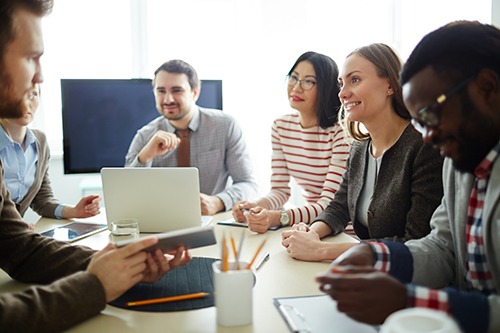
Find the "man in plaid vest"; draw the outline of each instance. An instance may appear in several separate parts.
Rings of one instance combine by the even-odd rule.
[[[412,52],[401,73],[405,103],[410,111],[413,125],[421,132],[424,140],[437,148],[446,159],[443,168],[444,198],[430,220],[432,232],[425,238],[400,244],[386,241],[370,241],[356,246],[333,262],[331,270],[317,279],[322,289],[337,301],[338,309],[354,319],[371,324],[381,324],[392,312],[409,307],[425,307],[445,312],[458,322],[463,332],[500,332],[500,161],[498,157],[500,150],[500,30],[492,26],[475,22],[460,21],[451,23],[425,36]]]

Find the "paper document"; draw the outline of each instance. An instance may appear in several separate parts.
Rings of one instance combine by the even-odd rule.
[[[292,332],[297,333],[320,333],[324,332],[361,333],[378,333],[378,327],[357,322],[337,310],[336,302],[327,295],[317,295],[315,296],[274,298],[274,303],[283,318]]]

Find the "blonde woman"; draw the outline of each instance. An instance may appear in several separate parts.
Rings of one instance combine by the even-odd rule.
[[[398,56],[388,45],[378,43],[359,48],[347,56],[339,77],[340,90],[339,95],[342,105],[342,122],[349,134],[355,141],[352,146],[346,172],[335,198],[322,213],[318,216],[310,227],[300,224],[293,230],[282,232],[282,244],[293,258],[311,261],[332,260],[356,243],[334,244],[320,241],[322,237],[343,232],[348,223],[352,222],[355,233],[361,239],[386,238],[400,242],[426,236],[430,231],[430,217],[439,204],[443,195],[442,182],[442,159],[437,151],[422,141],[421,136],[410,123],[410,115],[403,102],[401,85],[398,77],[402,64]]]

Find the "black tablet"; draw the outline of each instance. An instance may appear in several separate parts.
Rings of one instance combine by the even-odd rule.
[[[179,247],[182,246],[187,249],[197,248],[200,247],[216,244],[216,240],[213,226],[205,226],[201,227],[187,228],[153,235],[159,239],[158,243],[152,247],[147,249],[149,251],[154,251],[156,248],[160,248],[164,253],[174,251]],[[135,239],[126,240],[115,243],[117,247],[121,247],[133,242],[139,241]]]
[[[72,242],[80,239],[94,234],[107,229],[107,224],[88,223],[80,222],[74,222],[59,226],[55,228],[42,232],[41,235],[63,241],[67,241]]]

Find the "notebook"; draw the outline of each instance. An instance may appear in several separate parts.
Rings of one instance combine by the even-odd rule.
[[[274,298],[274,303],[292,333],[318,333],[325,332],[354,333],[376,333],[379,331],[377,326],[373,326],[358,322],[339,312],[335,301],[330,298],[330,296],[322,294],[323,295],[308,296],[290,297]]]
[[[120,218],[138,218],[141,233],[166,232],[186,228],[201,226],[202,222],[199,193],[199,182],[198,169],[193,167],[176,168],[172,167],[162,168],[157,167],[153,168],[102,168],[101,173],[104,201],[107,222],[109,230],[113,220]]]

